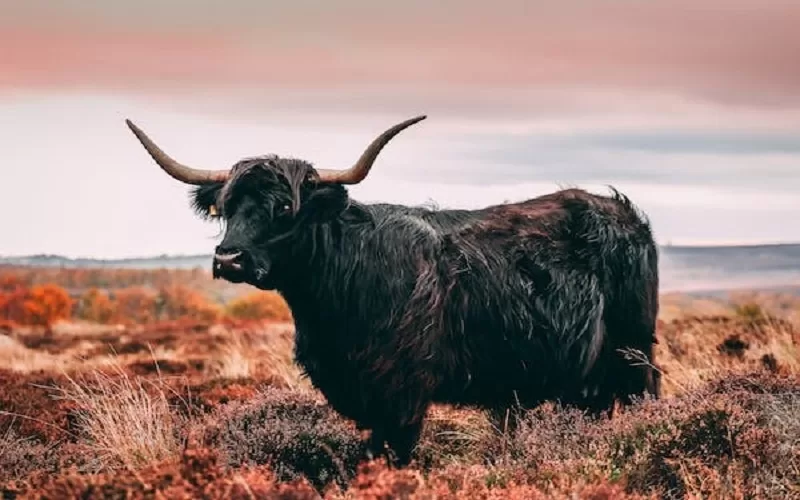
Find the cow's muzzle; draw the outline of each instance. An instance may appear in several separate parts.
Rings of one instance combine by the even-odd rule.
[[[249,270],[249,259],[246,253],[240,249],[216,247],[213,262],[213,278],[221,278],[233,282],[240,282],[244,280]]]

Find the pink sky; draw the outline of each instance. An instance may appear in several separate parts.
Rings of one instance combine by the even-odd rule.
[[[0,85],[15,87],[83,87],[149,89],[170,85],[218,86],[230,83],[322,88],[332,85],[400,84],[415,87],[440,84],[478,86],[576,86],[661,89],[726,100],[768,102],[797,98],[800,93],[800,29],[800,3],[781,0],[767,2],[728,0],[658,2],[606,0],[599,2],[566,2],[561,6],[532,6],[517,0],[487,2],[445,2],[432,8],[419,1],[377,6],[361,0],[348,0],[322,5],[299,1],[294,7],[240,0],[202,10],[209,2],[192,4],[182,0],[160,7],[152,0],[136,2],[136,8],[90,0],[86,2],[69,1],[48,7],[7,6],[0,36],[0,46],[14,48],[0,52]]]

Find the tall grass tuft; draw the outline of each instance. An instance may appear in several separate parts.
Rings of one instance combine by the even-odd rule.
[[[72,403],[79,408],[75,413],[75,425],[85,435],[87,443],[103,468],[113,469],[122,466],[133,470],[151,463],[179,457],[181,448],[178,413],[171,411],[168,394],[170,389],[160,376],[155,380],[130,375],[115,362],[110,362],[111,374],[97,368],[77,379],[66,373],[67,385],[56,388],[60,397]]]

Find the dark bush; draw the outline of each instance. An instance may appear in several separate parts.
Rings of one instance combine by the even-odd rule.
[[[344,484],[355,476],[358,461],[363,454],[364,448],[360,434],[350,422],[345,420],[314,394],[270,388],[252,400],[244,403],[234,402],[221,409],[213,417],[206,443],[221,448],[229,464],[239,466],[246,464],[269,464],[281,480],[290,480],[305,477],[320,489],[332,481]]]

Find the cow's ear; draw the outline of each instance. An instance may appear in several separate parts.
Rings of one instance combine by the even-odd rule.
[[[346,189],[340,185],[322,185],[311,190],[303,200],[300,207],[296,218],[303,223],[321,223],[329,221],[336,218],[347,208],[349,201]]]
[[[216,184],[202,185],[194,188],[191,193],[190,198],[192,207],[199,216],[207,220],[217,218],[220,216],[217,204],[218,197],[222,184],[220,183],[214,183]]]

